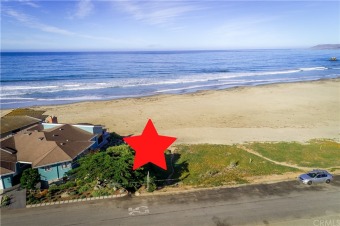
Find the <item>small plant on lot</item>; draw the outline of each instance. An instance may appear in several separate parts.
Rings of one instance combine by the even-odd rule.
[[[109,182],[107,185],[108,188],[112,188],[112,189],[116,190],[122,187],[122,185],[118,183],[114,182]]]
[[[156,190],[157,186],[155,182],[155,177],[150,176],[149,181],[149,183],[147,183],[147,178],[145,179],[145,183],[147,187],[147,192],[152,192]]]
[[[50,186],[48,190],[51,195],[52,193],[52,195],[60,191],[60,188],[56,185],[54,184]]]
[[[234,168],[238,166],[239,162],[237,159],[237,161],[234,160],[230,161],[230,166],[229,164],[230,168]]]
[[[71,191],[70,190],[69,195],[74,196],[78,194],[78,191]]]
[[[1,202],[1,206],[4,207],[4,206],[8,206],[10,203],[11,198],[7,195],[3,195],[5,196],[2,196]]]
[[[150,192],[151,192],[155,191],[157,187],[155,183],[150,183],[147,191]]]
[[[207,172],[205,176],[206,176],[210,177],[215,175],[219,173],[219,170],[213,169],[215,170],[211,170]]]
[[[85,184],[85,182],[84,181],[79,179],[75,179],[76,185],[80,187],[81,186]]]
[[[40,191],[38,195],[37,196],[38,198],[45,197],[48,193],[49,192],[48,189],[43,189],[45,190]]]
[[[66,190],[71,188],[76,187],[76,182],[73,181],[69,181],[63,184],[59,185],[59,189],[62,190]]]
[[[90,186],[86,184],[82,186],[78,189],[78,193],[82,194],[83,193],[89,190],[90,188]]]
[[[105,196],[110,194],[107,190],[101,189],[103,190],[96,190],[91,193],[92,196],[94,197]]]
[[[39,202],[39,201],[34,195],[34,193],[30,192],[27,194],[26,202],[27,200],[27,204],[35,204]]]

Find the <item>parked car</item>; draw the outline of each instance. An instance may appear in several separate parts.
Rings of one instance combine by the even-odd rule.
[[[333,176],[328,172],[325,170],[320,170],[316,169],[305,174],[301,174],[298,178],[302,183],[310,185],[314,183],[329,183],[333,180]]]

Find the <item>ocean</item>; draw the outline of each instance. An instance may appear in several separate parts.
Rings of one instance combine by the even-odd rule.
[[[189,93],[204,90],[213,90],[224,89],[241,86],[252,86],[276,83],[319,80],[340,77],[340,61],[329,61],[332,56],[340,60],[340,50],[322,50],[300,49],[298,50],[240,50],[218,51],[153,51],[123,52],[1,52],[1,90],[0,97],[2,109],[46,105],[51,105],[90,101],[147,96],[161,94],[176,94]]]

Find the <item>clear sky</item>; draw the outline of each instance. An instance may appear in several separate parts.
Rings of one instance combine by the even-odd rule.
[[[340,43],[340,1],[226,1],[202,0],[198,1],[176,0],[140,1],[132,0],[112,1],[86,0],[74,1],[70,0],[66,1],[1,0],[1,47],[3,51],[10,50],[54,50],[58,51],[73,50],[154,50],[231,49],[244,48],[302,48],[320,44],[333,44]]]

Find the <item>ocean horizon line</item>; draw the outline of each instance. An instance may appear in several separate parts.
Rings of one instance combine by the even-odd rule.
[[[250,51],[254,50],[262,51],[285,50],[316,50],[318,49],[313,49],[310,47],[301,47],[281,48],[277,47],[279,48],[238,48],[216,49],[169,49],[147,50],[149,49],[143,50],[89,50],[0,50],[0,54],[5,53],[159,53],[176,52],[180,53],[181,52],[185,53],[190,52],[218,52],[241,51]]]

